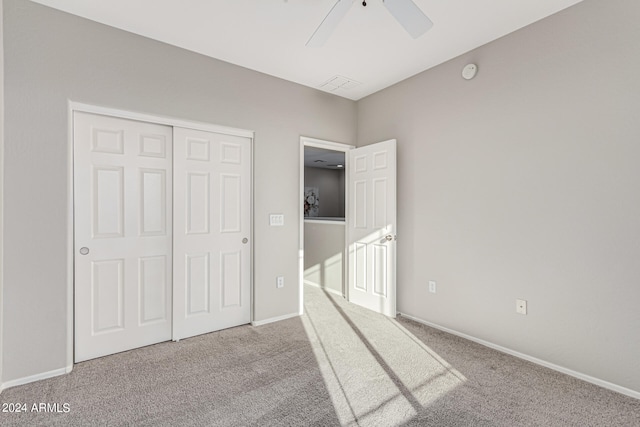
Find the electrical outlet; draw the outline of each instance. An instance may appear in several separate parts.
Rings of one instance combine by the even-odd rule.
[[[526,315],[527,313],[527,301],[525,300],[516,299],[516,312],[519,314]]]
[[[436,293],[437,289],[437,285],[435,281],[431,281],[431,279],[428,283],[429,288],[429,292],[432,293]]]
[[[276,279],[276,284],[277,288],[283,288],[284,286],[284,277],[282,276],[278,276]]]

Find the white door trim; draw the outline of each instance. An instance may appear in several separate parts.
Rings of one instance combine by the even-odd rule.
[[[159,116],[143,113],[134,112],[106,107],[87,104],[72,101],[68,101],[70,110],[79,111],[110,116],[120,118],[159,124],[217,133],[246,137],[254,139],[254,131],[229,127],[208,123],[187,120],[165,116]]]
[[[306,146],[311,147],[327,149],[329,150],[346,152],[357,147],[342,143],[301,136],[300,139],[299,181],[299,254],[299,270],[298,274],[299,288],[299,313],[301,316],[304,312],[304,218],[304,150]],[[348,221],[349,215],[347,210],[347,205],[345,202],[345,222]],[[345,201],[348,200],[348,185],[345,184]],[[349,169],[348,156],[345,156],[345,170]],[[344,246],[346,255],[347,246],[345,238]],[[346,275],[343,280],[349,275],[347,270]],[[348,287],[345,287],[345,292],[348,292]]]
[[[67,280],[67,364],[65,371],[70,373],[74,364],[74,208],[74,189],[73,174],[74,164],[73,118],[74,112],[81,112],[105,115],[120,118],[162,124],[177,127],[183,127],[211,132],[240,136],[250,138],[251,156],[251,195],[250,218],[250,241],[253,242],[254,226],[253,200],[254,188],[254,165],[253,161],[254,141],[254,131],[235,128],[200,122],[136,112],[82,103],[68,100],[67,123],[68,130],[67,149]],[[250,279],[251,287],[251,320],[253,320],[254,310],[254,282],[253,271],[254,255],[253,251],[255,247],[252,243],[250,253],[251,275]]]

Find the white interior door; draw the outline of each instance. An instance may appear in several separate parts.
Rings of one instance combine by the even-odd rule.
[[[347,229],[349,289],[348,295],[349,301],[391,317],[396,317],[396,139],[349,150],[348,175],[348,214]]]
[[[73,115],[74,128],[75,304],[75,361],[77,362],[171,339],[172,275],[172,211],[171,207],[172,193],[172,127],[78,112]]]
[[[174,131],[174,206],[174,340],[222,329],[250,322],[251,227],[251,142],[250,138],[180,128],[176,127]]]

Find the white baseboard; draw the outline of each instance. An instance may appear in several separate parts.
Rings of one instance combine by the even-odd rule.
[[[529,355],[471,336],[421,319],[404,313],[398,313],[403,317],[434,328],[466,339],[480,344],[493,349],[548,368],[579,379],[599,386],[628,396],[636,399],[640,399],[640,392],[632,390],[622,386],[575,371]]]
[[[339,291],[329,288],[320,285],[314,282],[308,281],[309,280],[304,280],[304,285],[306,285],[321,289],[324,291],[343,297],[343,295],[341,291]]]
[[[70,373],[73,367],[74,366],[67,366],[69,367],[62,368],[25,377],[13,380],[0,384],[0,391],[13,387],[26,384],[33,382],[50,378]]]
[[[272,318],[267,319],[258,321],[252,321],[251,324],[253,326],[261,326],[267,324],[284,320],[291,318],[300,316],[300,314],[298,313],[291,313],[293,314],[289,314]]]

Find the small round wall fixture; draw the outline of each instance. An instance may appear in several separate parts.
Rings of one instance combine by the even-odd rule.
[[[463,78],[467,80],[470,80],[475,77],[476,73],[477,75],[478,68],[476,64],[468,64],[463,68],[462,73]]]

